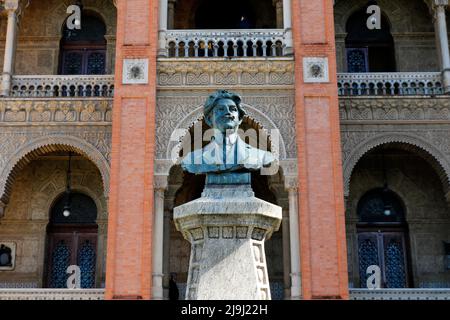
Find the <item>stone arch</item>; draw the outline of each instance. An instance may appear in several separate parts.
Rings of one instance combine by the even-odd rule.
[[[75,152],[84,156],[95,164],[100,172],[102,179],[105,198],[109,193],[109,178],[110,172],[108,160],[92,145],[80,138],[62,135],[51,135],[35,139],[18,149],[15,153],[10,156],[6,163],[6,165],[0,173],[0,201],[4,203],[8,203],[9,198],[14,180],[20,170],[33,160],[39,156],[54,151]]]
[[[354,150],[348,157],[344,164],[344,195],[349,197],[350,185],[350,179],[356,165],[363,156],[372,150],[380,146],[388,144],[397,144],[400,149],[412,152],[424,158],[436,171],[441,181],[447,200],[450,195],[450,165],[443,153],[427,141],[419,137],[406,134],[401,134],[389,133],[377,135],[361,142],[352,149]]]
[[[197,123],[203,120],[203,105],[197,107],[191,112],[178,122],[173,132],[165,153],[167,159],[171,159],[172,150],[180,150],[181,144],[186,134],[188,133],[189,129]],[[280,143],[279,152],[279,160],[286,159],[286,147],[283,136],[281,136],[281,131],[272,120],[267,117],[266,115],[256,108],[246,104],[242,103],[243,107],[247,113],[247,120],[252,126],[263,130],[266,135],[270,138],[269,130],[278,130],[279,134]]]

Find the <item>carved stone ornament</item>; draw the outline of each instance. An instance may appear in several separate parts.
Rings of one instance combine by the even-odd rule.
[[[123,81],[122,79],[123,84],[148,84],[148,59],[124,59],[123,64]]]
[[[320,83],[329,82],[329,75],[328,58],[305,57],[303,59],[303,63],[304,83]]]

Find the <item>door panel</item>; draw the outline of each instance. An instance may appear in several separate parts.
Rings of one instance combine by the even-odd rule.
[[[362,232],[358,233],[358,252],[359,264],[360,288],[367,288],[366,282],[368,277],[366,273],[367,267],[371,265],[378,265],[381,270],[381,279],[382,287],[387,288],[404,288],[408,287],[408,282],[405,233],[401,232],[380,231],[378,232]]]
[[[69,274],[65,273],[69,265],[76,265],[80,267],[81,277],[81,288],[94,288],[95,284],[97,245],[97,233],[86,233],[74,231],[69,227],[66,233],[62,229],[57,232],[49,232],[48,237],[48,266],[47,287],[52,288],[67,288],[67,281]]]
[[[405,243],[403,234],[399,233],[384,233],[383,237],[385,282],[387,288],[407,288],[407,273],[405,252]]]
[[[63,49],[62,60],[62,66],[61,70],[62,74],[69,75],[100,75],[105,73],[106,61],[106,50],[102,49],[92,49],[87,48],[74,50],[75,49]]]

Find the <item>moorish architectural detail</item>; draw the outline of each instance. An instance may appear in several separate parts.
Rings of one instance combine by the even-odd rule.
[[[238,228],[210,226],[204,230],[191,228],[184,235],[175,228],[174,209],[201,198],[206,183],[205,176],[183,172],[180,164],[186,145],[196,150],[211,142],[207,139],[196,144],[195,130],[208,128],[203,113],[205,99],[219,89],[238,93],[246,113],[241,125],[242,132],[257,132],[257,138],[243,137],[253,147],[262,142],[275,157],[280,171],[268,177],[253,171],[250,183],[256,197],[281,209],[282,223],[264,244],[265,257],[260,287],[271,292],[271,299],[450,299],[450,273],[445,243],[450,243],[450,94],[449,2],[445,0],[379,0],[381,30],[367,29],[367,0],[252,0],[230,1],[176,0],[81,0],[81,30],[67,28],[69,0],[0,0],[0,246],[0,294],[0,299],[170,299],[176,284],[180,297],[196,297],[197,273],[189,268],[189,259],[199,260],[204,239],[252,238],[243,225]],[[69,261],[81,261],[83,289],[65,290],[67,275],[62,271]],[[379,264],[381,290],[367,290],[367,265]]]

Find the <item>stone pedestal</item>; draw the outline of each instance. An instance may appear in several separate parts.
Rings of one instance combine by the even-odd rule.
[[[200,198],[178,207],[174,208],[174,219],[176,227],[191,244],[191,251],[186,299],[193,300],[262,300],[271,299],[264,247],[264,241],[270,238],[273,232],[278,230],[281,222],[282,214],[282,208],[255,197],[250,184],[250,173],[243,174],[230,174],[208,175],[206,186]]]

